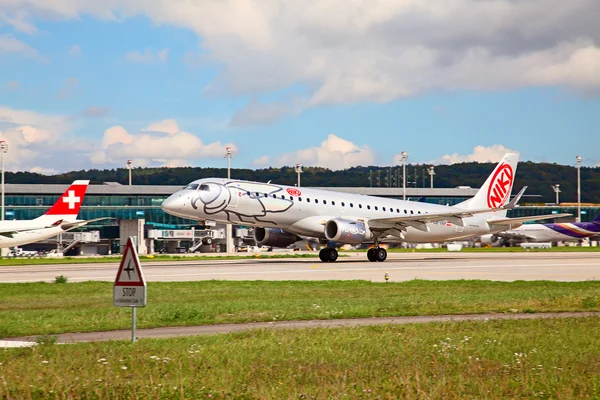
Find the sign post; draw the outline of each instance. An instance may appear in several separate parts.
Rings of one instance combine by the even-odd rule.
[[[135,246],[136,237],[131,236],[128,239],[113,287],[113,305],[119,307],[132,307],[132,342],[135,342],[136,334],[136,307],[146,307],[146,282],[144,278],[139,259]]]

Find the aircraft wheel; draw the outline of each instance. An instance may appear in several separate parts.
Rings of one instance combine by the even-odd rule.
[[[327,261],[331,262],[335,262],[337,260],[338,256],[338,251],[334,248],[328,248],[325,253],[326,255]]]
[[[387,258],[387,253],[386,249],[383,248],[379,248],[375,250],[375,255],[376,259],[378,262],[382,262],[386,260]]]
[[[325,251],[328,249],[321,249],[319,252],[319,257],[322,262],[327,262],[328,260],[326,258]]]
[[[376,262],[377,260],[375,254],[375,250],[374,248],[370,248],[367,252],[367,257],[370,262]]]

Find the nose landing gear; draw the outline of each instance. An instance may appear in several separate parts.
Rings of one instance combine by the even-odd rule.
[[[335,248],[331,247],[327,247],[322,249],[321,249],[319,253],[319,257],[322,262],[334,262],[337,260],[338,256],[338,252]]]

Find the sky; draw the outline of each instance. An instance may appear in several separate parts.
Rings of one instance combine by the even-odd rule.
[[[7,170],[50,174],[83,169],[124,167],[129,158],[135,166],[184,166],[225,167],[225,147],[233,148],[232,167],[259,168],[298,164],[339,169],[360,165],[399,165],[401,151],[409,153],[408,163],[494,162],[509,150],[521,153],[521,159],[574,165],[577,154],[583,157],[583,166],[600,166],[600,16],[600,3],[596,0],[304,0],[0,0],[0,139],[9,144],[5,160]]]

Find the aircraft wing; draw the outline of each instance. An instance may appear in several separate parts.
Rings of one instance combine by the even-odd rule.
[[[521,241],[531,240],[535,240],[536,238],[530,235],[526,235],[521,233],[515,233],[508,231],[504,231],[506,232],[500,232],[493,235],[504,239],[523,240]]]
[[[487,220],[488,224],[501,225],[507,225],[520,224],[531,221],[543,220],[570,216],[573,214],[565,213],[559,214],[551,214],[531,216],[523,217],[511,218],[495,219]]]
[[[61,224],[61,228],[66,231],[67,231],[81,227],[86,225],[92,222],[101,221],[99,220],[115,219],[111,217],[100,217],[102,218],[97,218],[89,220],[81,220],[73,222],[66,222]]]
[[[15,226],[3,228],[0,228],[0,236],[12,237],[16,233],[29,231],[49,228],[57,226],[61,224],[63,220],[61,219],[49,225],[31,225]]]
[[[408,216],[384,218],[374,218],[369,220],[369,228],[390,228],[398,225],[409,226],[425,231],[430,231],[426,226],[427,223],[442,221],[448,221],[459,226],[464,226],[463,218],[471,217],[477,214],[488,213],[505,209],[506,208],[485,208],[487,209],[467,210],[456,209],[455,211],[440,213],[435,213],[413,214]]]

